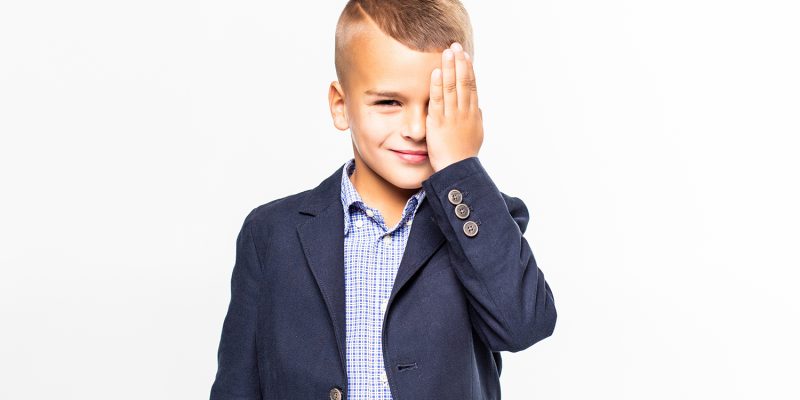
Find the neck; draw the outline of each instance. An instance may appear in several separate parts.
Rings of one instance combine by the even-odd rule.
[[[351,182],[365,203],[372,208],[377,208],[385,216],[397,214],[401,214],[403,209],[409,198],[415,194],[419,189],[404,189],[396,186],[389,182],[369,168],[361,159],[355,156],[355,170],[350,177]]]

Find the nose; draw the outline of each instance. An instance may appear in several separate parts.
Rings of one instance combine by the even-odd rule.
[[[426,132],[427,107],[423,107],[414,107],[407,116],[407,122],[404,136],[415,141],[421,141],[425,138]]]

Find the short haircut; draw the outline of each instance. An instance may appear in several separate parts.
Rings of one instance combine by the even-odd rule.
[[[412,50],[424,52],[439,52],[447,48],[454,42],[460,43],[466,52],[474,58],[473,49],[472,27],[466,10],[459,0],[349,0],[342,12],[337,23],[335,42],[335,65],[337,77],[342,85],[349,60],[347,56],[351,39],[358,30],[358,25],[370,19],[386,34]]]

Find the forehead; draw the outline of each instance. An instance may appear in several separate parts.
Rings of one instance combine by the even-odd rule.
[[[350,42],[351,66],[351,77],[354,89],[358,88],[362,91],[371,89],[393,91],[415,91],[423,90],[427,91],[432,70],[441,66],[441,52],[423,52],[412,50],[379,30],[373,25],[353,36]]]

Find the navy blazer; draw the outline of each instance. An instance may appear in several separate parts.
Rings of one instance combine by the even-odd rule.
[[[523,234],[530,218],[524,201],[500,192],[476,156],[448,165],[421,183],[427,194],[417,210],[384,316],[382,339],[385,370],[394,400],[500,399],[501,351],[518,352],[551,335],[557,319],[553,296]],[[340,194],[343,163],[317,187],[258,206],[246,217],[237,240],[236,258],[231,280],[231,299],[223,325],[218,352],[218,369],[211,391],[211,400],[312,399],[347,398],[345,344],[344,217]],[[465,220],[457,217],[447,195],[452,189],[458,189],[471,212]],[[462,226],[470,219],[478,224],[478,233],[470,237]]]

